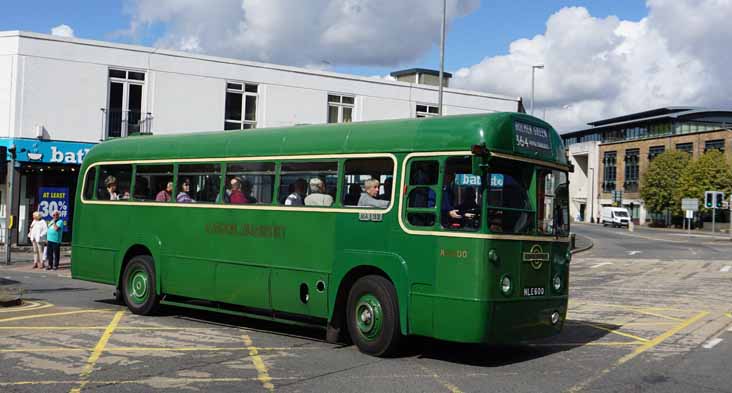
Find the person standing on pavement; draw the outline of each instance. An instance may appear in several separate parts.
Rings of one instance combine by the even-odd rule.
[[[48,225],[42,218],[39,212],[32,213],[33,221],[30,226],[30,230],[28,236],[32,244],[33,258],[34,262],[33,269],[39,268],[43,268],[45,258],[44,249],[44,243],[46,242],[47,226]]]
[[[57,210],[52,213],[52,220],[49,225],[47,233],[48,249],[48,257],[49,261],[46,270],[57,270],[59,265],[60,257],[60,247],[64,226],[64,222],[59,218],[60,214]]]

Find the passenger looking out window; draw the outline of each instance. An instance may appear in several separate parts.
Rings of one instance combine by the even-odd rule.
[[[109,200],[113,201],[118,200],[129,199],[131,193],[129,193],[132,181],[131,177],[132,171],[132,165],[123,164],[125,165],[105,165],[100,168],[99,179],[97,193],[97,200]]]
[[[119,196],[116,191],[117,191],[117,180],[115,176],[110,175],[104,180],[105,188],[102,194],[104,199],[109,200],[120,200]]]
[[[389,201],[377,199],[379,193],[380,185],[379,180],[375,179],[369,179],[364,182],[364,191],[361,195],[358,202],[358,206],[370,207],[385,208],[389,206]]]
[[[195,203],[195,200],[192,199],[190,195],[190,179],[185,179],[182,183],[179,191],[176,197],[176,201],[179,203]]]
[[[305,197],[304,202],[305,206],[331,206],[333,202],[333,197],[325,193],[325,185],[322,179],[316,178],[312,178],[309,182],[310,191],[309,195]]]
[[[134,200],[140,202],[168,202],[172,200],[173,186],[173,165],[167,164],[136,164],[134,187]]]
[[[246,196],[242,190],[242,184],[240,180],[236,178],[232,178],[230,182],[230,188],[228,196],[229,203],[234,204],[245,204],[250,203]]]

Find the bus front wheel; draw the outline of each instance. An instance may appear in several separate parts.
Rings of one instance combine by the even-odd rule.
[[[125,268],[121,283],[123,299],[128,308],[135,314],[145,315],[149,315],[155,312],[159,304],[160,299],[155,290],[155,273],[153,261],[151,257],[146,255],[140,255],[132,258]]]
[[[395,287],[385,278],[376,274],[363,277],[356,281],[349,293],[347,305],[347,325],[350,337],[360,351],[370,355],[384,357],[389,356],[396,352],[399,343],[402,338],[400,328],[398,307]]]

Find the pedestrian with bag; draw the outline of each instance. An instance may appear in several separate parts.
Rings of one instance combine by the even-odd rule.
[[[57,270],[60,262],[60,248],[64,227],[64,222],[59,218],[60,214],[57,210],[52,213],[52,220],[48,227],[47,235],[48,249],[47,251],[48,255],[48,265],[46,270]]]
[[[32,213],[33,221],[30,226],[28,237],[32,243],[33,259],[34,262],[33,269],[44,267],[45,255],[44,247],[46,242],[47,228],[47,224],[39,212]]]

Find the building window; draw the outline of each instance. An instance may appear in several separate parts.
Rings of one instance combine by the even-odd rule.
[[[624,190],[627,192],[638,192],[639,165],[639,161],[640,153],[639,149],[628,149],[625,153],[625,173]]]
[[[678,143],[680,144],[676,144],[676,150],[685,152],[692,156],[693,152],[693,143]]]
[[[709,140],[705,142],[705,146],[704,153],[706,153],[711,150],[718,150],[723,153],[724,151],[724,141],[723,139],[720,139],[716,140]]]
[[[610,192],[615,190],[616,188],[615,184],[616,180],[616,157],[617,155],[615,151],[610,152],[605,152],[603,162],[604,167],[603,178],[603,182],[602,187],[604,192]]]
[[[416,118],[420,118],[431,117],[439,115],[438,107],[436,105],[416,104]]]
[[[334,95],[328,94],[328,123],[348,123],[352,122],[352,118],[355,99],[353,96]]]
[[[657,156],[665,152],[665,146],[651,146],[649,149],[648,157],[649,161],[651,161]]]
[[[258,93],[258,85],[254,84],[237,82],[228,82],[226,90],[225,115],[225,130],[236,130],[256,128],[256,117]]]
[[[109,69],[108,92],[108,103],[105,114],[106,120],[106,138],[112,138],[150,132],[150,113],[142,114],[145,76],[145,72],[115,69]]]

